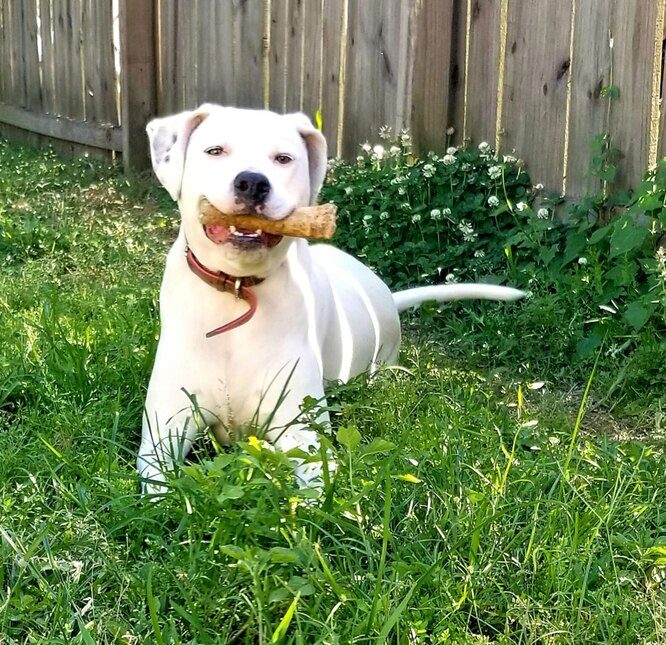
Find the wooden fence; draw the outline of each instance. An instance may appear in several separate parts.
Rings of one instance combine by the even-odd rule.
[[[449,143],[489,141],[507,155],[513,151],[527,161],[533,180],[553,190],[579,195],[596,186],[588,171],[593,136],[607,131],[622,155],[615,184],[621,188],[635,184],[645,168],[666,153],[666,127],[662,98],[664,87],[664,16],[666,0],[0,0],[0,132],[15,134],[28,131],[80,145],[123,153],[127,166],[140,167],[147,162],[144,123],[152,115],[169,113],[208,101],[247,107],[268,107],[279,111],[302,110],[311,115],[319,108],[332,153],[353,158],[362,142],[376,139],[381,125],[411,129],[417,148],[443,150]],[[608,87],[616,87],[620,97],[614,100],[603,95]],[[450,125],[457,131],[452,138],[445,134]]]

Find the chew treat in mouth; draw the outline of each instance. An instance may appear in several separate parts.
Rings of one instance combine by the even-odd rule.
[[[271,220],[260,216],[227,214],[220,211],[203,197],[200,203],[201,221],[208,231],[219,227],[226,230],[253,232],[254,235],[284,236],[314,239],[330,239],[334,234],[336,227],[336,206],[332,204],[326,204],[314,206],[297,208],[284,218],[279,220]]]

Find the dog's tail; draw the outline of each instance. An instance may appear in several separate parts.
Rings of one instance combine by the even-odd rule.
[[[455,300],[472,299],[479,299],[509,301],[514,301],[524,297],[527,293],[514,288],[488,284],[449,284],[420,287],[392,293],[398,313],[427,301],[446,302]]]

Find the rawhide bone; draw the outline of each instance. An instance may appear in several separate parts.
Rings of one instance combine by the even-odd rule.
[[[206,199],[202,198],[200,202],[201,222],[205,225],[212,225],[235,226],[242,229],[255,230],[260,229],[267,233],[286,236],[315,239],[331,239],[336,229],[336,215],[337,207],[332,204],[326,204],[297,208],[284,218],[279,220],[272,220],[253,215],[240,215],[223,213],[216,208]]]

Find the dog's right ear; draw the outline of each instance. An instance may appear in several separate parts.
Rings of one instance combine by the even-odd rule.
[[[171,116],[154,119],[147,124],[146,129],[149,138],[152,164],[155,173],[158,179],[174,200],[178,201],[180,195],[186,152],[190,136],[196,127],[205,119],[208,114],[207,106],[203,105],[198,109],[179,113]]]

